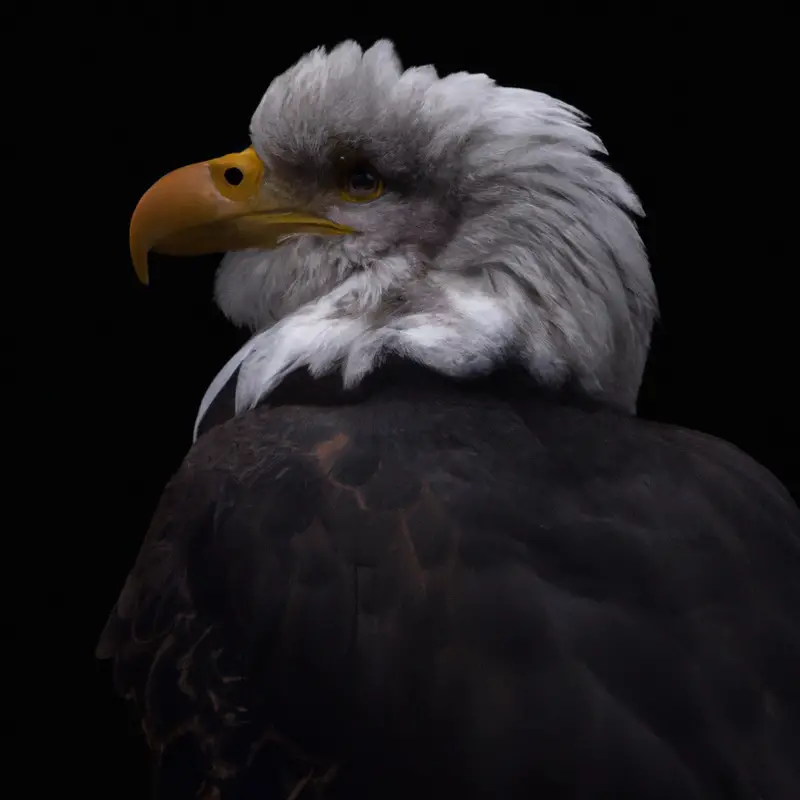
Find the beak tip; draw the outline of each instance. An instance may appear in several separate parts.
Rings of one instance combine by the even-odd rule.
[[[149,270],[146,261],[144,264],[134,261],[134,271],[140,283],[144,286],[149,286]]]
[[[149,265],[148,260],[150,248],[139,241],[137,237],[132,230],[130,241],[130,256],[134,271],[140,283],[146,286],[149,284]]]

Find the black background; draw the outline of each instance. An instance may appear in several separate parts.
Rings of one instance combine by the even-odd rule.
[[[31,8],[11,26],[21,52],[38,35],[46,78],[33,93],[15,79],[18,117],[44,140],[32,163],[28,149],[9,153],[56,208],[63,231],[33,225],[20,271],[35,284],[21,299],[5,298],[20,350],[40,381],[24,392],[18,418],[24,446],[9,507],[25,521],[24,538],[36,551],[10,579],[25,582],[25,595],[42,602],[9,606],[16,633],[33,634],[19,665],[37,688],[25,708],[38,779],[52,770],[82,797],[144,796],[147,782],[143,746],[120,701],[113,699],[108,669],[93,660],[93,646],[138,550],[161,489],[189,447],[195,409],[207,384],[240,340],[211,304],[212,277],[218,258],[153,261],[151,287],[137,285],[127,251],[127,223],[139,197],[159,176],[181,165],[247,147],[249,118],[270,80],[312,47],[353,37],[366,46],[379,37],[393,38],[406,65],[434,63],[441,71],[487,72],[499,82],[549,92],[585,110],[609,148],[612,162],[640,194],[648,216],[642,225],[663,308],[639,404],[641,415],[706,431],[732,441],[769,467],[800,497],[800,466],[792,370],[797,342],[793,318],[780,309],[793,290],[791,271],[754,215],[764,161],[774,159],[776,143],[767,136],[753,156],[752,143],[760,134],[748,91],[731,104],[722,99],[733,68],[745,55],[717,53],[714,34],[699,39],[696,21],[681,13],[610,16],[569,9],[557,14],[525,6],[525,22],[510,8],[455,11],[385,7],[366,16],[351,7],[258,7],[243,4],[191,9],[134,5],[43,20]],[[28,75],[34,58],[28,48],[6,75]]]

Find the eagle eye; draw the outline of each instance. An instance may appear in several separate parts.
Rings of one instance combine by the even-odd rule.
[[[343,175],[340,187],[341,196],[348,202],[365,202],[375,199],[383,194],[384,190],[383,182],[374,169],[364,164],[349,168]]]

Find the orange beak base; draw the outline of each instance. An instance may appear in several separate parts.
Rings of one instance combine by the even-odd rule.
[[[247,249],[275,247],[283,237],[291,233],[309,233],[321,235],[344,235],[355,231],[325,218],[293,209],[285,193],[267,184],[264,164],[251,147],[244,151],[177,169],[156,182],[142,197],[135,210],[130,224],[130,250],[135,271],[143,285],[149,282],[148,255],[150,251],[187,256]]]

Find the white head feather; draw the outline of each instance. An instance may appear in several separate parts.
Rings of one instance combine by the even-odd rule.
[[[197,421],[238,366],[237,411],[255,406],[292,370],[306,366],[314,376],[340,369],[346,386],[354,385],[389,353],[399,353],[451,376],[484,374],[503,363],[518,362],[543,384],[556,387],[569,382],[608,405],[634,412],[657,305],[647,258],[631,215],[642,213],[637,198],[624,180],[595,157],[605,149],[577,110],[542,93],[498,86],[486,76],[461,73],[439,78],[431,66],[403,71],[390,42],[382,41],[364,51],[353,42],[311,52],[271,83],[252,119],[251,142],[268,167],[293,178],[294,188],[317,200],[328,217],[360,232],[340,239],[298,234],[274,249],[226,254],[216,280],[216,301],[230,319],[257,332],[210,385]],[[371,203],[352,204],[326,194],[317,182],[343,147],[360,155],[384,177],[387,193]]]

